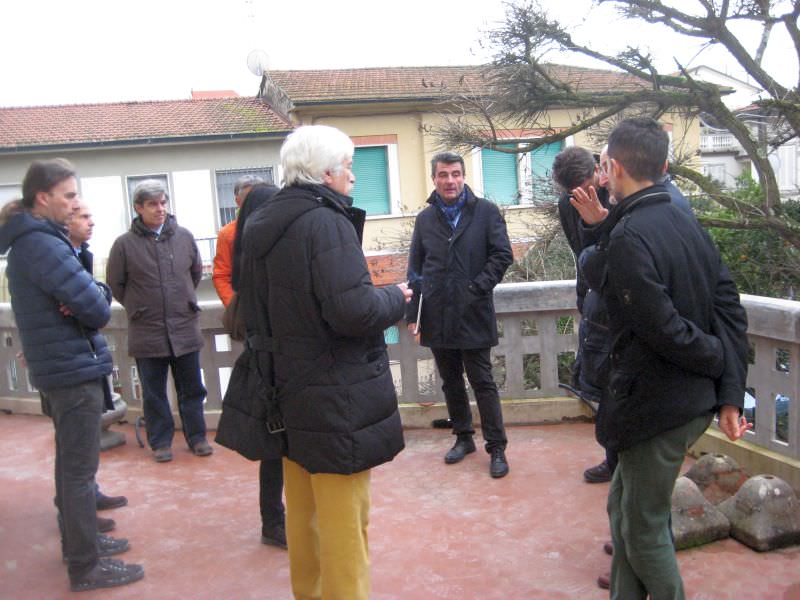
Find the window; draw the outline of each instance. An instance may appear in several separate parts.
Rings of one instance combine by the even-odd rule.
[[[244,175],[252,175],[262,178],[266,183],[274,184],[273,170],[271,166],[270,167],[216,171],[216,183],[217,201],[219,212],[219,223],[221,227],[232,221],[236,216],[236,212],[237,208],[234,197],[234,188],[237,180]]]
[[[488,149],[483,149],[473,155],[473,167],[476,172],[474,180],[479,194],[500,205],[512,205],[529,204],[555,195],[551,178],[552,163],[562,148],[561,142],[555,142],[538,147],[529,153],[517,154]],[[516,144],[507,144],[504,148],[514,148]]]
[[[154,179],[160,181],[168,191],[168,195],[171,196],[168,178],[167,174],[151,174],[153,175],[135,176],[130,176],[126,178],[126,182],[128,195],[128,205],[130,212],[131,220],[136,217],[137,213],[133,207],[134,201],[134,191],[137,185],[145,180]]]
[[[481,163],[483,179],[483,193],[485,197],[499,205],[515,205],[519,203],[519,188],[518,165],[519,155],[515,153],[510,153],[489,149],[483,149],[481,153]],[[512,148],[512,145],[504,145],[505,148]]]
[[[388,156],[387,146],[364,146],[355,148],[352,168],[356,181],[351,193],[356,207],[365,210],[368,216],[391,214],[391,200],[389,179]]]
[[[725,185],[726,170],[724,164],[707,164],[702,166],[703,174],[721,184]]]

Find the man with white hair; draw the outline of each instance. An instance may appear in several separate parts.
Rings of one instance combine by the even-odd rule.
[[[286,524],[292,588],[296,598],[328,598],[367,599],[370,587],[367,529],[370,503],[370,468],[389,461],[405,447],[383,331],[400,320],[410,293],[405,284],[375,289],[360,245],[365,212],[353,206],[349,193],[356,179],[352,173],[353,143],[343,132],[328,126],[302,126],[289,136],[280,150],[285,187],[249,219],[244,229],[242,271],[239,291],[250,343],[274,352],[274,383],[285,430],[284,480],[286,499]],[[261,334],[265,314],[271,326],[271,337],[264,341]]]

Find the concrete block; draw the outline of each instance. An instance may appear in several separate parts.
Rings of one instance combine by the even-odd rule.
[[[734,495],[741,487],[747,479],[747,475],[734,459],[724,454],[714,453],[701,456],[685,475],[694,482],[709,502],[716,505]]]
[[[684,476],[677,479],[672,497],[672,530],[675,541],[676,551],[709,543],[729,536],[730,524],[725,515],[716,507],[706,499],[694,481]]]
[[[731,524],[731,536],[748,546],[759,551],[767,551],[787,546],[800,544],[800,507],[797,496],[792,488],[784,481],[772,475],[759,475],[749,478],[736,494],[719,505],[720,510],[727,516]]]

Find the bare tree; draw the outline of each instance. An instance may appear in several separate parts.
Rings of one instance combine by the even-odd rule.
[[[797,23],[800,12],[800,0],[695,0],[693,4],[676,0],[594,0],[595,5],[612,5],[626,18],[657,24],[684,36],[719,45],[765,90],[756,109],[769,120],[769,127],[751,128],[722,102],[726,89],[696,79],[676,60],[676,74],[658,72],[653,55],[633,46],[620,53],[596,48],[577,42],[566,27],[551,18],[539,4],[528,0],[516,0],[507,5],[506,20],[487,36],[496,57],[482,75],[485,85],[480,94],[464,87],[454,91],[444,112],[444,125],[434,132],[443,145],[490,148],[503,152],[528,152],[544,144],[559,141],[582,131],[602,138],[616,121],[626,116],[646,114],[658,118],[668,113],[690,119],[705,112],[735,137],[752,161],[762,193],[758,199],[747,202],[687,165],[686,156],[676,155],[671,167],[672,174],[696,186],[725,211],[698,216],[705,225],[735,229],[760,229],[773,231],[795,248],[800,248],[800,223],[783,210],[775,173],[768,157],[768,150],[800,135],[800,93],[797,86],[788,89],[776,80],[761,63],[775,28],[784,28],[793,42],[796,55],[800,58],[800,31]],[[612,68],[614,82],[601,88],[593,84],[592,70],[549,64],[544,57],[553,51],[590,57]],[[751,53],[730,28],[742,21],[761,27],[758,46]],[[548,116],[554,108],[567,109],[574,117],[567,128],[554,128]],[[535,130],[545,134],[533,140],[511,140],[501,132],[510,126],[520,130]],[[509,141],[520,141],[519,147],[509,147]]]

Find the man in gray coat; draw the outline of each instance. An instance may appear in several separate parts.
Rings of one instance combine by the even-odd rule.
[[[168,193],[159,180],[145,180],[134,189],[134,208],[137,214],[128,232],[117,238],[112,247],[107,266],[107,280],[115,299],[125,307],[129,319],[128,351],[136,360],[143,397],[143,406],[148,442],[158,463],[172,460],[171,444],[174,432],[174,423],[166,391],[167,372],[170,368],[175,384],[184,436],[191,451],[198,456],[209,456],[213,451],[206,438],[203,404],[206,392],[201,380],[199,352],[203,344],[199,323],[199,311],[195,291],[203,273],[197,245],[190,231],[177,225],[175,217],[167,213]]]

